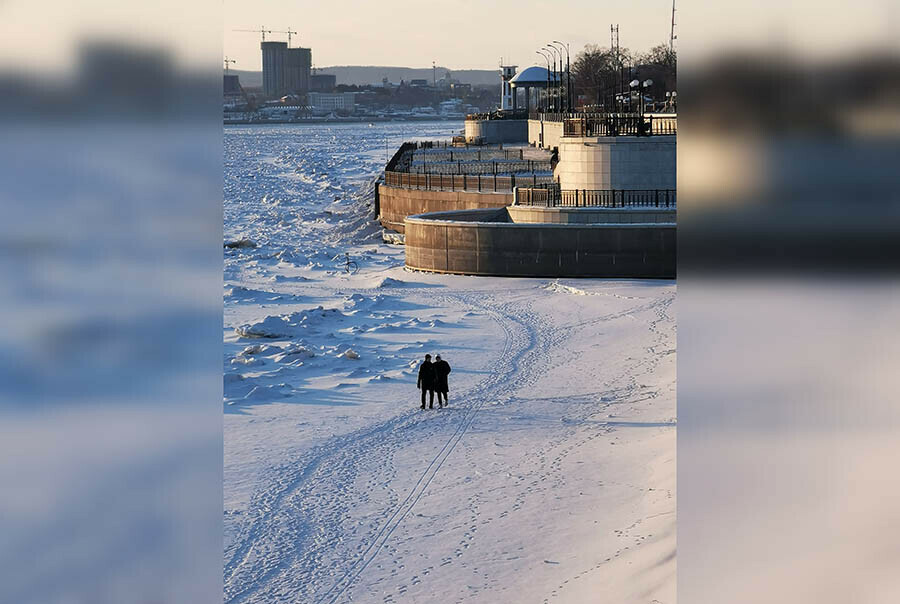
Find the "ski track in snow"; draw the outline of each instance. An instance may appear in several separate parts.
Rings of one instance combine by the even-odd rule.
[[[505,343],[495,372],[473,389],[455,394],[454,398],[462,401],[463,414],[444,414],[433,418],[409,411],[377,426],[341,437],[319,448],[291,474],[280,473],[287,485],[262,495],[253,508],[266,509],[266,514],[255,521],[239,539],[226,567],[226,602],[243,602],[270,581],[279,585],[281,595],[285,595],[284,580],[289,579],[298,591],[290,594],[305,601],[336,602],[381,549],[396,527],[414,506],[473,421],[477,413],[486,401],[500,401],[511,396],[509,383],[525,384],[536,376],[536,366],[546,357],[529,314],[520,307],[511,316],[509,304],[493,306],[480,295],[478,301],[462,294],[449,296],[468,306],[487,312],[505,332]],[[317,586],[316,573],[326,570],[319,567],[316,552],[298,552],[297,542],[288,543],[284,535],[307,536],[336,519],[334,508],[324,509],[317,507],[314,512],[332,512],[324,517],[296,514],[291,502],[301,502],[308,494],[323,488],[317,481],[325,481],[334,490],[334,478],[341,478],[339,491],[343,491],[355,475],[359,459],[368,456],[383,460],[391,458],[392,450],[411,442],[422,441],[436,432],[451,432],[444,445],[433,458],[404,499],[384,512],[385,519],[374,537],[324,593],[312,594],[299,592],[304,586]],[[269,549],[270,556],[261,559],[250,554],[256,541],[277,542],[291,548],[290,553],[279,547]],[[328,526],[329,532],[344,532],[335,526]],[[353,501],[354,497],[344,497],[345,502]],[[302,572],[293,566],[295,559]],[[275,580],[277,573],[284,575]]]

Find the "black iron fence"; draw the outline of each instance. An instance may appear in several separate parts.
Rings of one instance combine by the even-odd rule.
[[[622,135],[631,136],[677,135],[677,117],[663,117],[648,115],[620,115],[612,114],[603,116],[588,116],[568,118],[563,121],[563,136],[618,136]]]
[[[513,191],[518,187],[535,187],[542,184],[548,184],[552,182],[552,175],[523,174],[517,175],[501,176],[494,174],[468,174],[416,173],[384,171],[384,186],[424,190],[449,191],[467,191],[508,193]]]
[[[623,189],[588,190],[583,189],[563,190],[551,184],[542,186],[529,187],[525,185],[516,188],[514,202],[517,205],[552,207],[604,207],[613,208],[634,207],[657,208],[676,208],[676,190],[672,189],[639,190]]]
[[[413,151],[413,163],[425,162],[458,161],[524,160],[533,160],[540,161],[549,159],[550,153],[541,149],[529,147],[498,148],[478,147],[468,148],[440,148],[420,149]]]
[[[441,162],[437,161],[414,161],[409,165],[408,172],[427,174],[468,174],[472,175],[481,174],[506,174],[517,173],[550,172],[552,168],[550,158],[546,160],[519,160],[465,161],[461,160]]]

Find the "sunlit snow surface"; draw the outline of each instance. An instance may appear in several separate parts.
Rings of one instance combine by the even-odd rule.
[[[403,139],[447,139],[462,127],[458,122],[325,126],[246,126],[225,129],[225,244],[224,286],[225,532],[225,602],[674,602],[675,501],[674,282],[665,281],[506,279],[432,275],[404,270],[402,247],[385,245],[372,215],[372,180]],[[420,411],[415,370],[424,353],[441,354],[451,365],[449,408]],[[361,269],[347,275],[342,258],[346,252]]]

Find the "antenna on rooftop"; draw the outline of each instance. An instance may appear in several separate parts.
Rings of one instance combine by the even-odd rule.
[[[229,71],[229,63],[236,63],[236,60],[230,59],[226,56],[224,60],[225,71],[226,75]]]

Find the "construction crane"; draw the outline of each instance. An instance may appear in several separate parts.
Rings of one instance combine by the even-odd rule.
[[[229,63],[236,63],[236,60],[230,59],[226,56],[224,60],[225,68],[226,75],[229,71]]]
[[[271,31],[268,33],[278,33],[287,34],[288,42],[288,46],[290,49],[291,45],[291,34],[295,34],[299,33],[296,31],[292,31],[289,26],[288,30],[282,31]]]
[[[232,31],[243,32],[256,33],[260,33],[262,37],[262,41],[264,42],[266,33],[273,33],[273,30],[268,30],[263,26],[262,28],[257,30],[241,29],[236,29]]]

